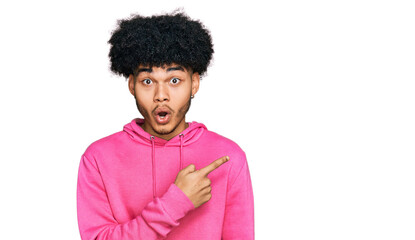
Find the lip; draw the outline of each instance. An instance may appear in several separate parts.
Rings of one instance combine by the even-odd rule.
[[[171,114],[166,114],[164,118],[162,118],[158,115],[157,114],[155,118],[157,123],[162,125],[167,124],[168,124],[171,118]]]
[[[163,107],[159,107],[161,108],[157,108],[154,112],[154,115],[155,119],[158,124],[166,124],[170,121],[171,117],[171,110],[170,112],[169,108]],[[161,118],[158,114],[161,112],[165,112],[167,113],[164,118]]]
[[[167,114],[171,114],[171,110],[170,112],[169,108],[165,107],[159,107],[161,108],[157,108],[154,112],[155,117],[156,116],[161,112],[166,112]]]

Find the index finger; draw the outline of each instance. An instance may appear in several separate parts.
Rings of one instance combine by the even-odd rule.
[[[212,163],[205,167],[199,170],[199,172],[206,176],[211,172],[229,160],[229,158],[228,156],[224,156],[212,162]]]

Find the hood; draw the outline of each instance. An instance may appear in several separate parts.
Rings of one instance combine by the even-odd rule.
[[[140,143],[145,145],[152,146],[154,141],[154,145],[161,146],[170,146],[174,147],[181,146],[187,146],[197,141],[199,138],[207,128],[204,124],[193,121],[194,122],[188,122],[188,127],[179,134],[171,139],[167,140],[153,136],[147,132],[143,130],[141,126],[144,122],[144,119],[140,118],[135,118],[129,123],[124,126],[123,131],[129,134],[132,139]]]
[[[188,127],[179,134],[169,140],[166,140],[152,135],[142,129],[141,126],[144,122],[144,118],[135,118],[129,123],[124,126],[123,131],[127,133],[133,140],[139,143],[144,145],[149,146],[149,151],[152,150],[152,160],[153,194],[153,198],[157,197],[156,196],[156,183],[155,152],[155,146],[178,147],[180,148],[180,156],[179,171],[183,168],[182,164],[184,156],[183,155],[183,147],[187,146],[197,141],[207,129],[204,124],[193,121],[188,123]]]

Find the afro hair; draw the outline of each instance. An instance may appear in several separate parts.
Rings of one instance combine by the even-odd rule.
[[[149,17],[145,17],[138,15],[134,15],[127,19],[119,20],[117,28],[113,31],[112,35],[108,42],[111,45],[109,55],[111,65],[110,69],[115,73],[128,78],[130,74],[133,74],[139,65],[161,67],[165,65],[178,64],[192,71],[203,75],[206,71],[214,51],[211,37],[209,32],[200,21],[191,19],[183,13],[175,13],[173,14],[157,15]]]

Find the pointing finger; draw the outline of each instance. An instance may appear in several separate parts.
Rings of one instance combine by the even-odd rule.
[[[205,167],[199,170],[199,172],[205,176],[206,176],[211,172],[229,160],[229,158],[228,156],[224,156],[212,162],[212,163]]]

